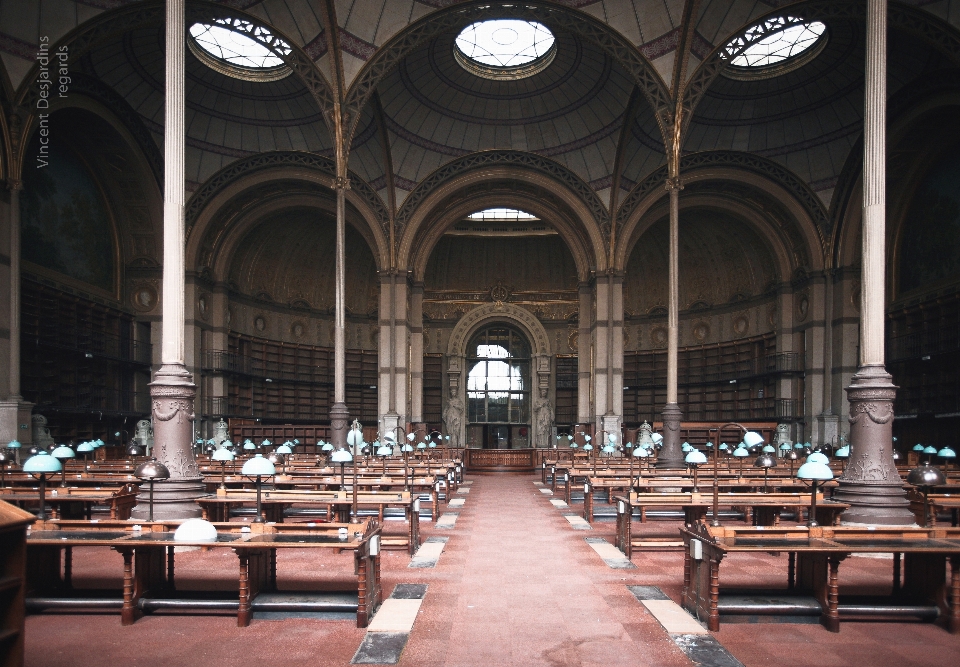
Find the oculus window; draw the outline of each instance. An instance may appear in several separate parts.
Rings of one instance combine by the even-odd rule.
[[[555,35],[545,26],[537,22],[507,19],[494,19],[471,24],[462,30],[455,40],[454,53],[457,62],[468,71],[483,78],[499,80],[512,80],[528,77],[543,71],[554,59],[556,52]]]
[[[468,401],[468,421],[473,423],[529,424],[529,391],[531,372],[531,350],[526,338],[516,331],[503,325],[495,325],[483,329],[474,335],[467,349],[468,357],[467,397]]]
[[[492,220],[499,221],[531,221],[538,220],[537,217],[529,213],[515,209],[505,208],[490,208],[479,211],[467,216],[467,220],[478,221],[488,221]]]
[[[769,78],[783,74],[798,68],[815,58],[821,52],[827,41],[826,25],[818,21],[808,21],[802,18],[785,16],[771,18],[750,28],[727,44],[722,56],[730,62],[722,73],[729,78],[744,80]]]
[[[208,23],[194,23],[189,29],[188,45],[192,53],[206,65],[223,74],[236,78],[254,81],[274,81],[288,76],[292,71],[284,59],[292,50],[290,45],[266,28],[241,19],[214,19]]]

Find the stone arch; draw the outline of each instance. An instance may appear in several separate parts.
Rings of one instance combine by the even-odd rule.
[[[734,163],[704,161],[700,164],[690,164],[687,170],[681,169],[682,179],[686,189],[680,194],[681,209],[695,197],[704,202],[712,196],[708,192],[697,193],[698,186],[725,182],[733,197],[713,197],[718,200],[714,205],[733,210],[756,229],[767,242],[780,262],[781,279],[787,280],[796,269],[802,268],[807,271],[817,271],[823,268],[827,231],[827,218],[821,206],[806,197],[800,199],[806,188],[797,177],[793,183],[773,178],[771,174],[757,172]],[[637,240],[654,218],[650,213],[666,203],[667,193],[662,187],[656,187],[651,177],[649,186],[630,203],[630,210],[618,218],[618,243],[615,249],[614,266],[622,271]],[[739,202],[731,189],[740,189],[745,196]],[[754,209],[764,210],[762,216],[748,206],[751,198],[756,199]],[[777,229],[770,225],[770,221],[778,223]],[[778,216],[773,214],[776,208],[780,209]],[[656,179],[661,185],[664,179]]]
[[[431,13],[404,29],[378,50],[371,60],[366,63],[347,92],[344,103],[348,130],[345,137],[346,145],[350,143],[358,125],[362,109],[381,80],[410,52],[425,41],[446,30],[490,18],[517,18],[537,21],[575,33],[598,46],[629,73],[655,112],[658,124],[665,141],[669,138],[669,127],[673,106],[668,88],[649,60],[635,46],[605,23],[586,13],[552,3],[533,1],[520,4],[509,2],[478,2],[461,3]]]
[[[511,164],[495,165],[488,167],[478,165],[432,183],[430,179],[421,184],[426,188],[416,206],[404,211],[403,219],[398,216],[398,266],[407,266],[422,278],[430,252],[443,232],[455,221],[485,206],[504,205],[505,197],[520,204],[530,212],[552,223],[564,239],[575,259],[580,280],[587,280],[591,272],[605,270],[606,262],[604,236],[591,209],[578,194],[549,175],[526,167]]]
[[[206,268],[214,269],[208,260],[213,257],[203,248],[221,248],[230,235],[229,227],[241,217],[247,219],[254,208],[282,205],[282,200],[294,197],[319,203],[326,197],[332,207],[335,169],[331,159],[316,154],[290,151],[259,154],[231,164],[210,178],[187,202],[185,213],[186,237],[186,255],[188,270],[202,271]],[[379,269],[389,265],[388,220],[382,201],[360,178],[353,178],[354,188],[347,192],[347,221],[361,232],[373,252]]]

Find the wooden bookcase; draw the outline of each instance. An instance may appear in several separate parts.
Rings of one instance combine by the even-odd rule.
[[[0,500],[0,667],[22,667],[24,663],[25,578],[26,566],[26,528],[36,520],[33,515],[5,502]]]
[[[802,359],[800,355],[777,355],[775,334],[768,334],[750,338],[707,346],[680,348],[678,360],[678,402],[685,421],[719,422],[728,421],[774,421],[778,418],[777,381],[785,374],[802,376]],[[626,353],[624,359],[624,424],[636,425],[645,420],[651,423],[658,419],[666,399],[666,350]]]
[[[442,365],[442,354],[425,354],[423,361],[422,415],[425,422],[435,424],[442,423],[442,402],[443,398]]]
[[[557,355],[555,362],[556,374],[556,391],[555,424],[560,428],[569,427],[576,423],[578,415],[578,380],[579,376],[578,357],[574,355]]]

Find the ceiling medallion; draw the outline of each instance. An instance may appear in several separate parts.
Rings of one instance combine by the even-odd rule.
[[[499,283],[490,289],[490,299],[498,304],[501,304],[509,300],[510,294],[508,289],[500,283]]]
[[[556,43],[553,33],[539,22],[508,19],[494,19],[471,24],[462,30],[456,39],[453,51],[455,59],[465,70],[479,77],[494,80],[516,80],[532,76],[542,71],[552,63],[556,54]]]

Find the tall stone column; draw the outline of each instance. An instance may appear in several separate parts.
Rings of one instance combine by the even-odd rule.
[[[184,0],[166,0],[164,167],[164,231],[163,252],[161,365],[150,385],[154,431],[154,456],[169,469],[171,479],[155,483],[153,515],[160,520],[199,517],[201,512],[194,499],[204,494],[201,475],[193,454],[193,429],[196,388],[184,362],[185,332],[184,296],[185,292],[185,229],[184,225],[185,177],[184,161],[185,145],[185,35]],[[131,517],[142,520],[148,516],[145,484],[138,504]]]
[[[23,183],[19,180],[12,180],[9,184],[10,195],[9,214],[9,309],[8,320],[9,326],[8,385],[5,399],[0,401],[0,445],[4,446],[12,440],[18,440],[24,446],[32,445],[32,422],[31,415],[33,404],[24,401],[21,395],[20,370],[21,363],[20,340],[20,319],[21,271],[20,267],[21,245],[20,193]],[[19,124],[11,123],[11,134],[19,129]]]
[[[623,388],[623,348],[622,277],[611,272],[598,278],[596,295],[595,358],[595,390],[596,432],[620,434],[622,422]],[[598,447],[606,443],[598,443]]]
[[[406,281],[394,271],[381,276],[380,285],[380,341],[379,358],[380,362],[379,385],[380,426],[382,434],[405,424],[403,422],[406,411],[406,384],[408,347],[406,341],[407,324],[406,309]]]
[[[335,362],[334,393],[334,403],[330,410],[331,430],[331,443],[338,448],[346,448],[349,416],[349,411],[345,402],[345,387],[346,383],[345,370],[345,201],[345,193],[350,188],[349,180],[345,177],[338,177],[335,184],[336,192],[336,227],[335,308],[334,347]]]
[[[424,284],[419,282],[411,284],[409,306],[409,321],[410,339],[409,343],[410,395],[410,422],[415,423],[423,423],[423,310],[422,306],[423,300]]]
[[[670,208],[669,227],[668,313],[667,362],[667,400],[662,412],[663,428],[663,444],[657,460],[657,467],[664,469],[683,469],[685,465],[680,439],[680,425],[682,414],[678,405],[678,336],[679,298],[678,253],[679,204],[679,192],[683,187],[678,175],[667,180],[665,187],[669,193]]]
[[[579,286],[579,304],[577,346],[578,362],[578,423],[583,424],[588,423],[591,419],[592,408],[591,395],[592,362],[591,355],[591,340],[593,309],[593,288],[589,282],[581,282]]]
[[[886,57],[887,0],[868,0],[867,11],[863,191],[860,358],[859,369],[846,389],[850,406],[851,453],[845,474],[840,478],[836,499],[852,506],[841,515],[843,523],[898,525],[914,523],[892,455],[893,404],[896,388],[884,365],[885,262]]]

